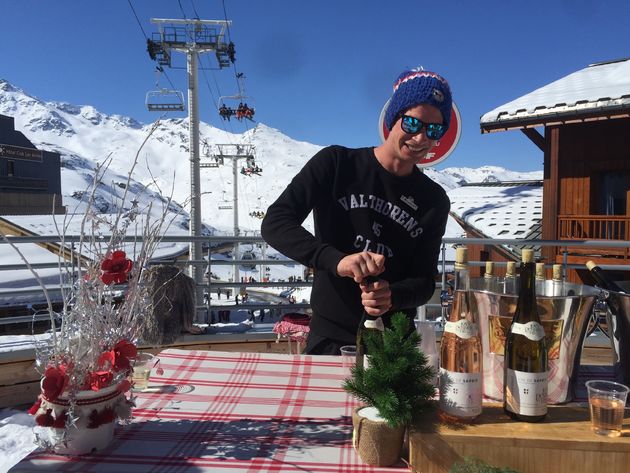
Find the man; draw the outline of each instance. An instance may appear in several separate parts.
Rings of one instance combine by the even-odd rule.
[[[288,187],[268,209],[261,228],[264,239],[283,254],[315,270],[311,301],[313,312],[306,354],[339,354],[340,346],[354,343],[359,322],[364,310],[368,315],[381,316],[388,326],[392,313],[403,310],[411,319],[415,316],[415,308],[425,303],[434,292],[438,255],[450,205],[446,192],[416,167],[447,130],[450,122],[452,100],[449,84],[440,76],[429,71],[413,70],[403,72],[397,79],[384,121],[390,132],[385,142],[376,148],[350,149],[333,145],[318,152],[294,178]],[[314,214],[315,236],[303,228],[302,223],[312,209]]]

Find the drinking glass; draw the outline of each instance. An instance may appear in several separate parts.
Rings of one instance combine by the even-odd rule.
[[[433,382],[436,387],[438,382],[439,362],[439,355],[437,349],[436,335],[435,330],[436,326],[436,322],[427,320],[415,320],[417,334],[418,333],[421,337],[421,341],[418,347],[425,355],[427,358],[427,364],[434,369],[436,375]]]
[[[340,348],[344,377],[349,377],[351,373],[351,368],[355,365],[356,361],[356,345],[347,345]]]
[[[133,362],[132,387],[133,391],[145,391],[148,387],[148,383],[151,370],[157,361],[155,355],[145,352],[139,352]]]
[[[597,434],[612,437],[617,437],[621,436],[626,401],[628,393],[630,389],[626,386],[622,384],[610,381],[598,380],[586,381],[590,409],[592,429]]]

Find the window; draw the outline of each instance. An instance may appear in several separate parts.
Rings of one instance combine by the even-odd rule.
[[[627,208],[627,194],[630,189],[630,173],[618,172],[606,173],[602,175],[601,209],[601,213],[605,215],[625,215]]]
[[[14,166],[15,162],[12,160],[8,160],[7,163],[7,176],[9,177],[13,177],[14,175]]]

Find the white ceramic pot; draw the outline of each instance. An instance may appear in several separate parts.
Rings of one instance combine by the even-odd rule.
[[[96,391],[79,391],[76,396],[74,415],[78,418],[74,426],[64,429],[47,427],[48,435],[56,453],[72,455],[80,455],[104,449],[110,443],[113,438],[116,414],[119,404],[126,401],[124,392],[118,392],[118,384]],[[64,392],[60,397],[53,401],[44,400],[41,409],[52,408],[55,418],[69,408],[68,393]],[[93,411],[100,413],[105,409],[112,409],[114,413],[114,420],[94,428],[89,428],[90,417]],[[62,443],[64,432],[67,431],[66,442]]]

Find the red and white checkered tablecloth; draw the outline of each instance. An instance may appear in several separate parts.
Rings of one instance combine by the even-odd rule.
[[[150,392],[138,393],[133,423],[125,427],[117,427],[113,442],[103,452],[79,457],[72,457],[35,452],[15,466],[12,472],[50,471],[61,472],[107,472],[126,473],[141,472],[164,473],[193,472],[268,472],[321,473],[388,472],[407,471],[403,463],[397,468],[380,468],[364,465],[351,446],[352,427],[351,412],[358,403],[341,389],[343,375],[340,357],[177,350],[169,349],[159,354],[164,373],[160,377],[153,371],[150,381]]]

